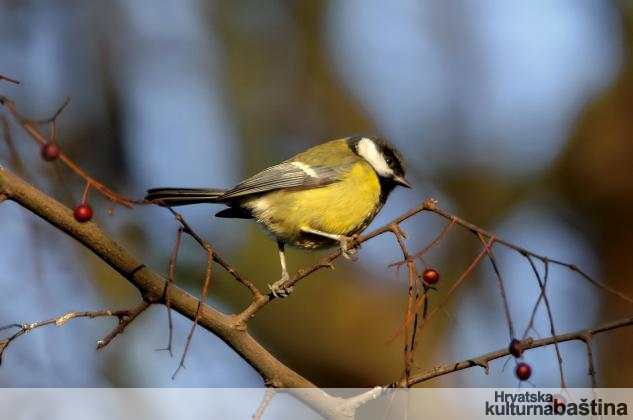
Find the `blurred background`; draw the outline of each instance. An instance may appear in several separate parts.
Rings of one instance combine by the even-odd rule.
[[[633,248],[633,146],[630,123],[633,98],[633,2],[604,0],[461,0],[335,1],[72,1],[0,0],[0,73],[23,81],[19,87],[3,82],[0,88],[28,118],[46,118],[69,96],[73,99],[58,121],[59,146],[94,177],[124,195],[140,199],[147,188],[160,186],[229,187],[255,172],[320,142],[359,133],[384,135],[403,151],[414,190],[397,190],[371,227],[379,226],[429,197],[437,197],[440,206],[533,251],[574,263],[613,287],[633,295],[631,252]],[[338,261],[335,271],[323,271],[302,281],[289,299],[270,303],[250,324],[253,335],[279,359],[321,387],[362,387],[391,383],[403,370],[402,337],[397,335],[405,317],[408,279],[387,266],[400,255],[393,237],[387,235],[364,244],[357,262]],[[104,350],[95,353],[95,343],[115,326],[112,320],[74,320],[61,327],[42,328],[14,342],[3,355],[0,387],[260,387],[261,378],[216,337],[201,329],[195,334],[185,368],[172,380],[179,359],[159,350],[167,345],[167,315],[164,307],[153,307]],[[38,321],[74,310],[131,308],[140,298],[128,283],[74,241],[8,201],[0,206],[0,324]],[[495,275],[485,260],[424,332],[415,355],[416,368],[425,369],[508,346],[508,335]],[[253,222],[214,219],[215,206],[181,208],[193,227],[241,272],[263,288],[279,278],[279,264],[275,245]],[[166,210],[154,207],[116,208],[93,191],[90,197],[96,221],[144,262],[165,274],[178,225]],[[593,287],[575,273],[552,266],[548,286],[557,332],[567,332],[632,314],[631,307]],[[58,163],[43,163],[36,145],[12,122],[9,129],[25,168],[14,165],[5,142],[0,142],[0,161],[72,208],[79,203],[85,185]],[[514,326],[522,334],[540,291],[527,261],[518,254],[495,247],[507,287]],[[625,329],[599,336],[594,343],[599,386],[633,387],[632,333]],[[481,249],[478,239],[457,227],[425,260],[443,276],[430,302],[435,305]],[[425,387],[518,387],[513,361],[492,362],[489,376],[478,367],[423,383]],[[198,294],[204,277],[205,253],[186,238],[180,253],[176,283]],[[248,302],[248,293],[216,268],[208,303],[228,313],[240,311]],[[560,387],[555,349],[546,347],[525,354],[533,369],[532,383],[540,387]],[[583,343],[561,344],[567,385],[574,387],[591,386]],[[445,222],[433,214],[421,214],[404,224],[411,249],[420,249],[440,232]],[[326,252],[288,251],[291,271],[313,263]],[[175,315],[175,356],[181,352],[191,322]],[[532,337],[550,335],[544,306],[539,308]]]

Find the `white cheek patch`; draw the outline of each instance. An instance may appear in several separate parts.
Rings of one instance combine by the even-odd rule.
[[[379,175],[387,177],[388,176],[393,175],[393,172],[385,160],[384,156],[379,151],[375,142],[367,138],[363,138],[358,142],[357,149],[358,154],[366,160],[374,169]]]
[[[296,161],[295,162],[291,162],[292,165],[300,169],[307,175],[314,178],[317,178],[318,176],[317,172],[308,165],[302,162]]]

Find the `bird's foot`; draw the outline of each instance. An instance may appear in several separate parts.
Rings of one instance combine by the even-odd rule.
[[[358,241],[358,235],[354,235],[352,236],[344,236],[339,239],[340,248],[343,257],[349,260],[355,261],[357,259],[356,254],[360,248],[360,244]]]
[[[293,286],[287,287],[281,287],[291,278],[287,272],[283,272],[281,279],[277,281],[271,285],[268,285],[269,290],[272,295],[278,298],[284,298],[289,296],[292,292],[294,288]]]

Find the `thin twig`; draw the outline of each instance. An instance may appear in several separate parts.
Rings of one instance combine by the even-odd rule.
[[[563,364],[563,360],[556,337],[555,325],[551,308],[546,292],[545,286],[546,282],[542,280],[537,268],[531,256],[526,255],[526,259],[528,260],[538,282],[540,290],[547,312],[551,335],[554,339],[554,345],[559,366],[561,385],[563,389],[567,388],[564,377]],[[544,276],[545,280],[549,277],[549,264],[545,261],[544,266],[545,271]]]
[[[148,308],[152,304],[148,301],[144,300],[138,306],[127,312],[123,317],[119,317],[119,322],[116,328],[112,330],[109,334],[102,339],[97,342],[96,350],[100,350],[107,346],[115,337],[123,333],[127,326],[133,321]]]
[[[172,357],[173,355],[172,349],[173,337],[173,324],[171,304],[171,290],[174,285],[174,276],[176,263],[181,242],[182,239],[183,227],[179,226],[171,256],[170,257],[168,268],[168,281],[165,293],[168,323],[168,342],[167,347],[163,350],[167,350]]]
[[[423,298],[420,295],[420,277],[414,264],[412,262],[410,270],[412,271],[412,276],[415,280],[415,296],[416,308],[419,307],[419,302],[421,299],[424,303],[423,316],[424,319],[426,316],[426,312],[428,304],[428,298],[426,294],[426,285],[424,285],[425,291]],[[412,333],[410,343],[410,348],[413,353],[416,343],[416,333],[418,326],[419,311],[416,311],[413,323]]]
[[[276,388],[268,387],[265,393],[262,401],[256,411],[252,416],[253,420],[260,420],[263,415],[265,410],[268,406],[276,393]]]
[[[415,307],[419,297],[419,288],[417,270],[404,241],[407,236],[398,223],[392,223],[390,227],[396,239],[401,251],[403,259],[406,263],[409,276],[409,285],[407,299],[407,312],[404,327],[403,340],[404,338],[404,358],[403,356],[404,364],[403,377],[405,381],[408,377],[414,362],[414,353],[413,353],[415,342],[416,332],[418,321],[418,312]],[[409,327],[413,318],[413,328],[409,333]]]
[[[484,246],[498,281],[499,288],[505,316],[509,331],[509,336],[511,341],[515,336],[514,327],[511,316],[509,304],[502,275],[497,263],[496,258],[492,250],[495,240],[495,236],[491,237],[488,244],[484,236],[480,232],[476,232],[478,237]]]
[[[403,260],[409,260],[410,256],[409,252],[404,242],[406,235],[398,223],[392,223],[390,227],[391,232],[393,232],[399,246],[403,255]]]
[[[468,267],[460,276],[451,287],[448,291],[443,301],[431,311],[426,319],[426,321],[430,320],[433,316],[441,310],[447,303],[452,294],[459,288],[464,281],[472,272],[477,266],[481,260],[487,253],[485,247],[474,259]],[[424,323],[420,324],[420,329],[421,329]]]
[[[66,97],[64,101],[55,111],[50,117],[42,119],[28,119],[24,118],[23,120],[31,124],[41,124],[54,123],[60,115],[70,103],[72,98]]]
[[[540,291],[539,296],[533,307],[531,315],[522,336],[522,340],[526,338],[531,330],[536,332],[534,325],[535,320],[538,309],[543,299],[543,290],[545,290],[547,286],[547,278],[544,278],[543,286],[545,287]]]
[[[409,274],[409,287],[407,309],[407,315],[403,326],[404,332],[405,348],[404,352],[405,370],[402,377],[407,378],[414,361],[414,352],[416,345],[416,339],[420,315],[420,308],[423,307],[422,312],[422,322],[425,322],[427,317],[429,304],[428,293],[429,287],[423,283],[424,293],[420,295],[419,281],[415,281],[415,287],[413,287],[413,279],[419,280],[419,276],[416,267],[413,263],[412,259],[417,258],[422,262],[425,268],[427,266],[423,256],[431,249],[447,236],[451,229],[455,224],[455,220],[451,220],[433,240],[418,252],[411,256],[404,242],[400,237],[403,232],[398,224],[392,224],[392,229],[398,241],[403,257],[400,261],[390,264],[389,267],[396,267],[399,276],[400,267],[406,263]],[[408,326],[413,317],[413,326],[409,340]],[[415,288],[415,296],[413,301],[411,300]]]
[[[596,389],[598,385],[597,384],[596,372],[594,364],[593,355],[592,342],[593,334],[588,334],[583,341],[585,342],[586,347],[587,351],[588,365],[588,373],[591,379],[591,383],[592,389]]]
[[[596,287],[601,289],[629,303],[633,303],[633,298],[600,281],[593,278],[574,264],[569,263],[544,256],[528,250],[509,241],[502,239],[487,231],[446,211],[435,206],[425,209],[441,216],[449,220],[453,220],[459,225],[466,228],[487,238],[495,238],[495,242],[505,246],[518,252],[523,255],[529,255],[541,261],[549,261],[549,263],[561,266],[577,273]]]
[[[417,316],[418,312],[415,307],[417,301],[414,297],[414,291],[416,288],[417,280],[417,276],[415,276],[412,267],[413,263],[412,261],[408,261],[409,285],[407,300],[407,319],[405,320],[403,337],[404,341],[404,364],[403,379],[408,379],[413,363],[413,344],[415,341],[415,327],[411,334],[411,345],[409,348],[409,340],[410,336],[409,333],[410,319],[414,318],[415,320],[414,325],[417,326]],[[406,249],[403,249],[403,253],[408,260],[408,254],[406,253]]]
[[[206,304],[206,298],[211,280],[212,276],[213,250],[209,244],[205,244],[205,249],[207,252],[207,263],[205,277],[200,299],[198,305],[192,325],[186,340],[185,346],[178,366],[176,370],[172,375],[172,379],[176,379],[175,378],[180,369],[185,367],[184,364],[194,333],[200,319],[202,306]]]
[[[443,365],[421,372],[412,375],[409,380],[406,386],[412,386],[430,379],[475,366],[487,367],[489,362],[509,355],[511,351],[506,347],[477,357],[472,358],[456,363],[451,363]],[[551,337],[535,340],[529,338],[521,342],[521,345],[524,350],[551,345],[555,342],[559,343],[569,341],[577,340],[586,342],[595,335],[629,326],[633,326],[633,317],[619,320],[591,328]],[[400,383],[392,383],[389,387],[400,386]]]
[[[89,176],[86,172],[67,156],[60,152],[58,159],[64,163],[68,167],[80,177],[99,191],[107,198],[113,201],[129,208],[134,204],[145,204],[144,200],[135,200],[124,197],[114,192],[101,183]],[[41,145],[48,143],[48,141],[33,125],[30,121],[19,113],[16,108],[14,102],[3,96],[0,96],[0,103],[7,107],[16,120],[29,135],[34,140]]]
[[[101,346],[98,349],[108,344],[114,336],[120,334],[129,323],[149,305],[146,301],[139,306],[129,310],[110,310],[88,311],[72,311],[58,317],[36,322],[23,324],[15,323],[0,327],[0,331],[3,331],[14,328],[19,330],[10,336],[0,340],[0,363],[1,365],[3,353],[7,348],[11,342],[35,329],[51,325],[61,326],[71,319],[82,318],[115,317],[119,319],[119,327],[123,326],[118,332],[111,337]]]
[[[17,85],[19,85],[21,82],[19,80],[15,79],[2,75],[0,75],[0,80],[5,80]]]
[[[449,224],[445,225],[441,232],[429,243],[423,248],[419,251],[412,255],[411,258],[415,258],[419,259],[424,263],[423,256],[445,238],[453,227],[456,222],[453,218]],[[390,264],[390,266],[403,265],[407,261],[402,260],[395,263]]]
[[[443,301],[437,306],[426,316],[421,319],[418,329],[418,337],[421,337],[422,333],[427,322],[435,316],[439,311],[443,309],[454,292],[458,289],[477,266],[481,260],[486,254],[486,249],[484,248],[474,259],[469,266],[452,285]],[[425,290],[420,301],[416,303],[415,313],[419,312],[426,299],[426,297],[430,288],[425,288]],[[408,379],[406,373],[396,383],[401,384],[405,384],[404,387],[408,383]]]
[[[86,204],[87,202],[90,189],[91,185],[89,181],[88,183],[87,181],[86,186],[82,195],[81,202],[81,204]]]
[[[254,283],[242,275],[226,261],[215,252],[212,249],[212,258],[217,263],[235,279],[249,290],[256,300],[264,296]],[[184,232],[190,235],[200,246],[206,250],[210,245],[199,236],[191,227],[181,214],[177,212],[170,207],[166,207],[174,216],[177,221],[181,224],[184,229]]]

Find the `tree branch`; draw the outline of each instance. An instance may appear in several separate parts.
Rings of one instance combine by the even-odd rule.
[[[623,319],[591,328],[560,335],[536,340],[529,338],[521,342],[521,346],[524,350],[551,345],[563,342],[577,340],[587,343],[591,343],[592,337],[597,334],[629,326],[633,326],[633,317]],[[433,368],[413,375],[410,377],[406,386],[412,386],[436,377],[441,376],[457,371],[476,366],[487,368],[489,362],[511,354],[508,347],[456,363],[451,363]],[[388,387],[403,386],[395,383]],[[590,365],[590,370],[594,367]]]
[[[6,338],[0,340],[0,364],[2,363],[2,359],[4,352],[13,341],[22,336],[35,329],[50,325],[60,326],[72,319],[81,318],[116,317],[119,321],[117,327],[103,339],[97,342],[97,351],[109,344],[113,338],[120,334],[125,330],[126,326],[139,316],[143,311],[149,307],[149,303],[143,301],[139,306],[129,310],[110,310],[88,311],[72,311],[58,317],[36,322],[22,324],[16,323],[0,327],[0,331],[12,329],[16,328],[18,331]]]
[[[379,397],[387,395],[403,387],[409,387],[434,378],[477,366],[483,367],[488,374],[490,361],[510,355],[509,348],[502,349],[456,363],[445,364],[413,375],[405,383],[397,382],[381,387],[377,387],[358,395],[348,398],[341,403],[341,409],[345,408],[352,411],[365,404]],[[631,317],[587,329],[556,336],[535,340],[528,338],[521,343],[524,349],[529,349],[546,346],[562,342],[576,340],[583,341],[589,347],[589,373],[592,379],[592,388],[596,387],[593,362],[591,355],[591,348],[592,338],[597,334],[633,325],[633,317]]]
[[[74,219],[71,210],[0,166],[0,195],[22,206],[80,242],[113,268],[138,289],[144,300],[150,303],[165,304],[167,283],[163,278],[140,262],[113,240],[95,222],[79,223]],[[276,387],[310,388],[316,386],[283,364],[259,344],[246,330],[237,327],[237,316],[224,314],[206,305],[201,305],[199,311],[199,325],[216,335],[234,350],[261,375],[266,383]],[[193,321],[196,317],[199,300],[177,287],[171,287],[170,300],[172,309]]]
[[[83,169],[67,156],[60,152],[58,159],[85,181],[99,191],[106,197],[113,202],[118,203],[126,207],[131,208],[133,204],[140,204],[142,201],[128,199],[114,192],[98,181],[87,174]],[[17,109],[14,102],[4,96],[0,95],[0,104],[4,105],[11,113],[15,119],[29,135],[35,141],[41,145],[45,145],[50,141],[41,134],[33,124],[38,123],[24,117]],[[68,98],[58,109],[55,113],[52,118],[48,119],[42,122],[52,121],[55,128],[55,120],[64,109],[68,103]]]

